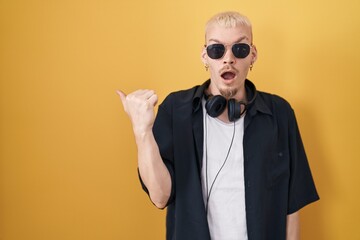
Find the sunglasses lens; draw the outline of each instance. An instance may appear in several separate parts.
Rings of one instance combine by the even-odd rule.
[[[221,58],[224,54],[225,50],[225,46],[222,44],[213,44],[211,45],[210,45],[206,48],[208,56],[213,59],[217,59]]]
[[[232,47],[232,51],[235,57],[240,58],[244,58],[248,56],[250,52],[250,46],[248,44],[242,43],[237,43],[239,44],[234,44]]]

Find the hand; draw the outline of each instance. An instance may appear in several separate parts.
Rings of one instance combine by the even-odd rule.
[[[135,135],[140,134],[146,133],[147,131],[151,131],[153,126],[155,117],[154,110],[155,105],[157,104],[158,98],[153,90],[138,90],[131,93],[127,95],[123,92],[119,90],[116,91],[120,97],[125,111],[128,115],[132,123],[134,132]]]

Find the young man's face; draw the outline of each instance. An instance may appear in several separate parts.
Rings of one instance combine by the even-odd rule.
[[[209,67],[211,82],[209,89],[212,95],[216,95],[220,94],[227,98],[235,98],[239,100],[244,97],[244,83],[250,67],[256,60],[257,54],[255,46],[251,46],[252,41],[251,28],[242,25],[229,28],[222,27],[216,24],[212,24],[208,29],[206,36],[206,46],[209,46],[213,44],[221,44],[225,46],[225,51],[222,57],[215,59],[214,59],[209,56],[205,47],[202,52],[202,61]],[[245,58],[237,58],[232,51],[232,46],[238,43],[244,43],[250,46],[250,52]],[[218,57],[222,54],[217,54]],[[246,49],[244,49],[246,53]]]

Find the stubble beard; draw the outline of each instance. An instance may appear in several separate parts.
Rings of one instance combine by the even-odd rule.
[[[220,89],[219,91],[221,95],[227,99],[233,98],[236,94],[237,94],[238,90],[237,88],[228,88],[224,89]]]

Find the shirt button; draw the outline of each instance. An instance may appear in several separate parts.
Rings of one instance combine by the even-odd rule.
[[[250,187],[251,186],[250,181],[247,181],[247,186]]]

